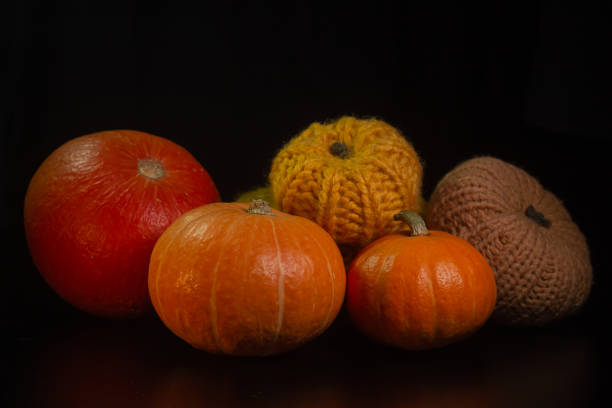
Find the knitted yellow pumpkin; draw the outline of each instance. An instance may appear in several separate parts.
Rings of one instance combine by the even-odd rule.
[[[338,120],[327,123],[314,123],[287,143],[273,160],[269,179],[276,205],[283,211],[308,218],[316,222],[331,234],[338,244],[360,247],[386,234],[401,229],[401,222],[393,220],[393,215],[404,209],[422,210],[423,201],[421,197],[422,167],[419,157],[412,146],[395,128],[380,120],[343,117]]]

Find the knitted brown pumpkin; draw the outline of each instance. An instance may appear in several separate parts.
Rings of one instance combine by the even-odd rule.
[[[592,282],[592,268],[585,238],[560,201],[550,192],[544,189],[537,180],[518,167],[492,157],[482,157],[469,160],[459,165],[444,177],[435,188],[429,203],[427,223],[430,228],[443,230],[464,238],[482,252],[495,271],[498,291],[497,304],[492,318],[502,323],[514,325],[542,325],[559,319],[575,312],[587,299]]]

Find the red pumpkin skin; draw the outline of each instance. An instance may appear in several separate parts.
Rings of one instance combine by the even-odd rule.
[[[437,348],[456,342],[472,334],[486,322],[493,311],[496,300],[496,285],[493,271],[483,256],[465,240],[441,231],[430,231],[428,236],[412,236],[401,234],[391,234],[372,243],[357,255],[349,270],[347,289],[347,309],[351,318],[360,331],[378,342],[410,350],[419,350]]]
[[[291,215],[269,208],[265,214],[249,212],[250,206],[246,203],[214,203],[193,209],[180,217],[159,238],[151,256],[149,275],[149,286],[152,302],[160,318],[173,333],[196,348],[215,354],[263,356],[282,353],[296,348],[311,340],[326,330],[336,317],[344,300],[346,277],[342,256],[332,237],[317,224],[305,218]]]
[[[154,243],[168,225],[183,213],[198,206],[219,200],[219,194],[210,176],[188,151],[169,140],[142,132],[129,130],[116,130],[90,134],[73,139],[55,150],[42,164],[31,179],[25,198],[24,219],[27,242],[35,265],[53,290],[72,305],[91,314],[108,317],[128,317],[141,315],[151,310],[147,284],[148,262]]]

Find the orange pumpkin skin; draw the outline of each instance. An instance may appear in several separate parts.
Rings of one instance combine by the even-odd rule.
[[[237,355],[267,355],[280,353],[296,348],[319,335],[329,326],[337,315],[344,300],[346,276],[341,255],[337,246],[329,234],[312,221],[271,209],[267,214],[248,213],[248,203],[213,203],[192,210],[179,217],[160,237],[153,250],[149,270],[149,289],[153,305],[164,324],[179,337],[197,348],[211,353]]]
[[[74,138],[61,146],[46,158],[31,179],[24,202],[24,224],[29,250],[36,266],[51,288],[70,304],[88,313],[111,318],[136,317],[152,311],[147,286],[148,261],[156,240],[170,223],[183,213],[198,206],[219,200],[219,194],[213,181],[206,171],[187,150],[167,139],[134,130],[116,130],[99,132]]]
[[[496,286],[493,271],[483,256],[471,245],[462,239],[441,231],[429,231],[429,235],[411,236],[400,234],[388,235],[372,243],[361,252],[352,263],[348,274],[347,309],[355,325],[365,334],[377,341],[402,348],[415,350],[441,347],[465,338],[482,326],[492,313],[496,300]]]

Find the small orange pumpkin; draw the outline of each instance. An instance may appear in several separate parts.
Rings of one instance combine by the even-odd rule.
[[[494,273],[484,257],[465,240],[442,231],[428,231],[423,220],[415,212],[403,211],[394,217],[411,225],[409,233],[390,234],[372,243],[357,255],[349,270],[347,293],[347,308],[352,320],[363,333],[380,342],[407,349],[426,349],[440,347],[460,340],[470,335],[485,323],[493,311],[496,300],[496,287]]]
[[[172,332],[195,347],[212,353],[236,355],[269,355],[291,350],[321,334],[337,316],[344,299],[346,276],[342,257],[337,246],[329,234],[311,220],[274,210],[263,200],[255,200],[251,203],[216,203],[199,207],[182,215],[159,238],[152,253],[149,271],[149,286],[152,303],[160,318]]]

